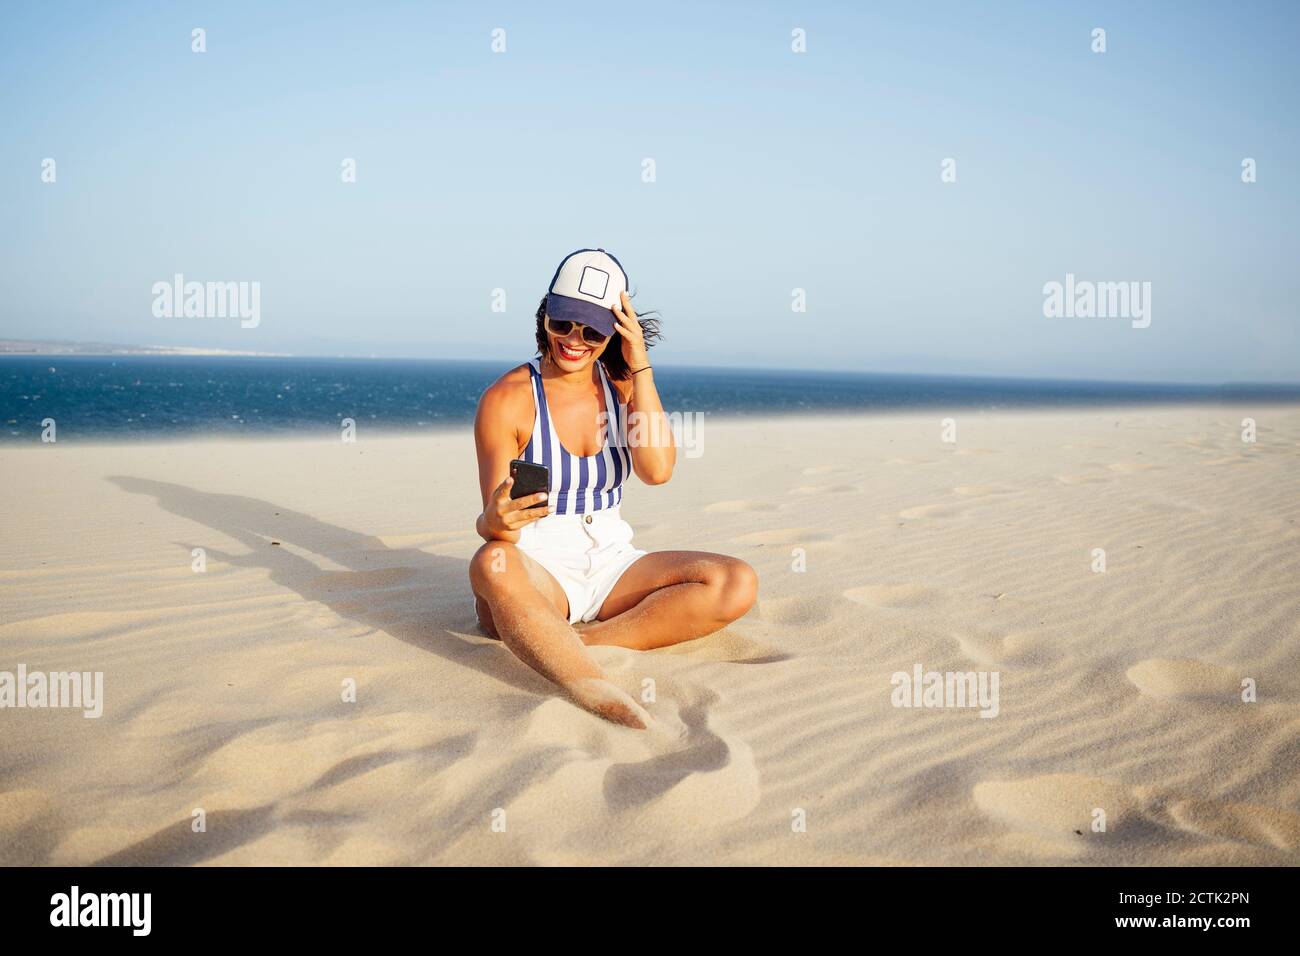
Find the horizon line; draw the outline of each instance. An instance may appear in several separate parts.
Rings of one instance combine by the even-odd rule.
[[[520,364],[514,359],[472,358],[370,354],[257,352],[193,346],[138,345],[70,340],[0,339],[0,356],[63,357],[253,358],[409,362],[486,363]],[[672,362],[664,367],[674,369],[858,375],[862,376],[985,380],[1200,388],[1261,387],[1300,389],[1300,381],[1272,380],[1159,381],[1141,379],[994,373],[889,371],[879,369],[815,368],[758,365],[750,366],[715,365]],[[72,346],[81,349],[34,348],[30,350],[11,349],[8,345],[29,344],[37,346]]]

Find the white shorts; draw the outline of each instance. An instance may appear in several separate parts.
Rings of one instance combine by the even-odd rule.
[[[568,620],[570,624],[593,621],[624,571],[647,552],[631,545],[633,529],[621,516],[619,506],[585,514],[550,514],[520,529],[518,549],[547,570],[559,583],[568,598]]]

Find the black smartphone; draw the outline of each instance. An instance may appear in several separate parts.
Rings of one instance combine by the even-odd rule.
[[[549,470],[546,466],[517,459],[510,462],[510,475],[515,479],[510,491],[510,499],[517,499],[541,492],[549,491]],[[530,506],[527,510],[547,508],[549,502],[543,501]]]

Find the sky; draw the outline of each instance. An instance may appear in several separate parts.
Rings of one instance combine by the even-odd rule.
[[[533,315],[561,258],[577,248],[605,247],[627,267],[638,309],[659,311],[665,337],[651,357],[672,364],[1198,382],[1300,382],[1300,55],[1300,4],[1288,2],[700,3],[34,3],[7,1],[0,10],[0,336],[295,353],[524,360],[533,353]],[[1148,326],[1123,316],[1045,316],[1045,285],[1131,281],[1150,289]],[[257,282],[259,317],[157,315],[155,282]],[[1242,182],[1244,159],[1254,159],[1255,182]],[[193,51],[193,29],[203,29],[206,52]],[[355,182],[344,182],[344,160],[355,161]]]

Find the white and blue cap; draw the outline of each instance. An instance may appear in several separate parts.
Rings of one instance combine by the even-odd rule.
[[[593,328],[605,336],[612,336],[615,330],[614,316],[610,308],[621,303],[621,295],[628,287],[626,273],[616,258],[601,249],[582,249],[570,254],[561,262],[550,285],[546,301],[546,313],[552,319],[573,321]]]

